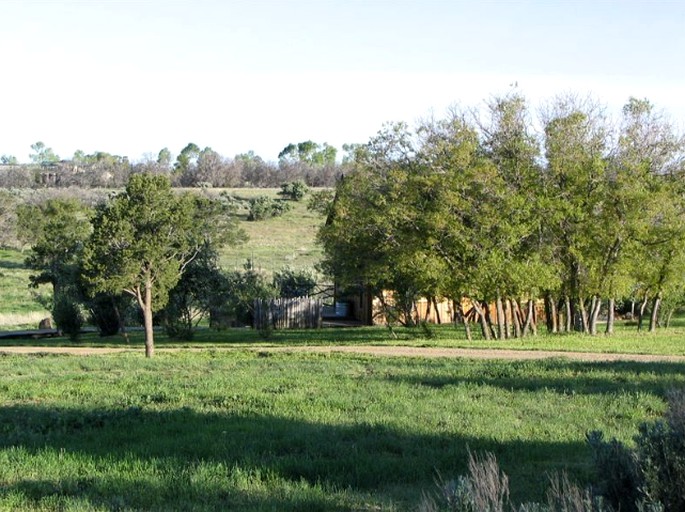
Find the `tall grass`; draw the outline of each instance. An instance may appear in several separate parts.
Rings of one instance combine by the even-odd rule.
[[[83,357],[53,356],[0,356],[0,510],[413,510],[437,475],[464,474],[467,451],[494,453],[510,480],[514,502],[541,500],[546,473],[565,470],[581,484],[591,479],[590,454],[584,440],[587,430],[603,430],[607,435],[630,443],[640,422],[657,417],[663,411],[665,390],[685,383],[685,363],[584,363],[559,360],[517,362],[383,358],[355,355],[289,354],[239,350],[159,353],[156,359],[146,360],[141,353]]]

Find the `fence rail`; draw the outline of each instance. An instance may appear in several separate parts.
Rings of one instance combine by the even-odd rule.
[[[320,328],[322,323],[322,314],[323,304],[322,300],[308,297],[296,297],[298,298],[256,299],[254,303],[254,327],[258,329],[271,328],[277,329],[300,328]]]

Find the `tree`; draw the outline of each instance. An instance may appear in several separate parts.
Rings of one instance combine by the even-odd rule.
[[[166,147],[165,147],[159,151],[158,156],[156,161],[160,168],[164,170],[168,170],[171,164],[172,156],[170,150]]]
[[[126,293],[134,297],[143,312],[145,331],[145,354],[150,358],[154,353],[153,313],[163,308],[167,302],[169,292],[178,282],[184,270],[195,258],[205,244],[236,240],[237,231],[231,229],[222,216],[224,212],[220,204],[201,197],[188,194],[174,195],[169,179],[161,175],[138,174],[131,177],[124,191],[97,209],[93,224],[93,233],[84,251],[83,266],[85,277],[93,292]]]
[[[52,148],[47,147],[41,140],[31,145],[31,149],[33,150],[33,153],[29,155],[32,162],[39,165],[43,166],[47,166],[51,164],[59,161],[59,157],[53,152]]]
[[[274,273],[273,280],[273,287],[277,290],[280,297],[284,297],[291,298],[307,296],[311,295],[315,290],[317,283],[316,278],[311,270],[296,270],[286,267]]]
[[[22,204],[17,207],[17,226],[20,239],[31,245],[31,252],[26,261],[26,266],[40,273],[30,276],[31,285],[35,287],[44,283],[52,284],[54,297],[60,296],[67,288],[75,286],[78,262],[81,256],[81,251],[91,232],[90,218],[92,211],[77,199],[52,199],[38,205]]]
[[[10,155],[4,154],[0,156],[0,164],[3,165],[17,165],[18,161],[16,157],[12,155]]]
[[[190,170],[195,164],[200,153],[200,147],[194,143],[188,143],[181,151],[177,157],[174,167],[175,171],[181,174]]]

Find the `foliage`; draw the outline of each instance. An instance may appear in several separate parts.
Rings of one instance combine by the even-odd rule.
[[[88,320],[98,328],[100,336],[111,336],[121,332],[126,327],[126,322],[133,307],[131,297],[123,294],[115,295],[107,293],[99,293],[91,297],[85,299],[85,306],[88,310],[89,316]]]
[[[613,131],[600,106],[568,95],[557,98],[543,114],[541,133],[535,134],[524,98],[516,92],[490,101],[483,119],[454,109],[445,119],[429,119],[413,130],[403,123],[386,126],[365,145],[352,148],[353,160],[345,177],[338,182],[325,224],[317,234],[324,251],[323,269],[342,286],[362,286],[381,299],[389,291],[396,303],[387,305],[407,318],[417,298],[468,299],[485,335],[505,339],[537,332],[533,301],[546,296],[546,322],[552,333],[575,329],[597,335],[602,302],[636,292],[652,301],[650,331],[655,329],[664,296],[671,310],[682,295],[682,277],[685,266],[685,222],[682,187],[685,158],[685,139],[654,113],[650,102],[631,99],[625,109],[622,127]],[[613,315],[608,316],[606,332],[613,332]]]
[[[8,191],[0,190],[0,247],[6,248],[9,247],[17,247],[17,229],[16,212],[19,201],[16,195]]]
[[[47,147],[43,142],[39,141],[31,145],[33,153],[29,155],[33,163],[43,166],[47,166],[51,164],[59,161],[59,157],[55,154],[52,148]]]
[[[125,191],[98,209],[93,222],[93,233],[84,251],[83,266],[86,281],[93,293],[127,293],[136,299],[144,315],[146,334],[146,356],[152,356],[154,349],[154,336],[152,326],[152,314],[166,306],[169,292],[178,282],[185,268],[206,244],[238,241],[240,236],[222,204],[202,197],[185,194],[176,196],[171,189],[169,179],[161,175],[138,174],[131,177]]]
[[[258,197],[250,199],[249,206],[248,220],[253,221],[259,221],[274,217],[280,216],[289,211],[290,207],[289,203],[273,199],[267,196],[258,196]]]
[[[208,245],[204,245],[197,256],[185,267],[178,282],[169,293],[169,300],[163,312],[164,324],[167,334],[172,338],[189,340],[193,338],[194,330],[203,319],[224,300],[228,291],[228,282],[225,276],[218,267],[218,256],[215,249]]]
[[[268,280],[265,274],[254,268],[252,262],[248,261],[245,265],[243,271],[235,271],[227,273],[225,277],[227,282],[223,308],[227,314],[233,318],[238,325],[246,325],[250,326],[253,324],[254,302],[257,299],[267,299],[277,297],[277,291],[274,287]]]
[[[75,286],[78,265],[83,247],[91,231],[90,218],[93,212],[77,199],[51,199],[37,205],[22,204],[17,207],[17,228],[20,240],[31,245],[31,253],[26,260],[27,267],[40,272],[31,276],[31,285],[35,287],[43,283],[51,283],[56,296],[63,290],[61,289]]]
[[[291,182],[281,185],[281,191],[278,193],[288,199],[295,201],[301,201],[309,191],[309,188],[304,181],[300,180]]]
[[[52,312],[52,317],[58,329],[67,335],[73,340],[77,340],[84,324],[84,318],[79,304],[74,297],[62,292],[58,294],[54,297]]]
[[[316,288],[317,282],[315,275],[311,270],[295,270],[288,267],[274,273],[273,280],[273,287],[277,292],[278,296],[291,298],[298,297],[308,296],[312,294]]]
[[[318,190],[312,193],[307,204],[307,209],[314,212],[318,213],[323,216],[328,216],[331,210],[334,199],[334,191],[327,189],[322,190]]]
[[[682,510],[685,505],[683,490],[685,483],[685,393],[682,389],[668,393],[668,408],[664,419],[653,422],[644,422],[639,427],[639,433],[634,439],[636,448],[631,451],[615,439],[605,443],[601,432],[592,432],[587,438],[593,450],[596,467],[599,479],[599,491],[616,510],[636,511],[647,510]]]

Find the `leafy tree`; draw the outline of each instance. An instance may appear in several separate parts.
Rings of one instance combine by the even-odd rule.
[[[277,291],[279,296],[290,298],[308,296],[312,294],[316,288],[317,282],[316,278],[312,272],[308,270],[295,270],[288,267],[274,273],[273,280],[273,286]]]
[[[159,151],[157,159],[157,164],[163,169],[168,170],[171,164],[172,159],[172,155],[169,149],[166,147]]]
[[[56,298],[67,289],[75,287],[78,264],[84,246],[91,232],[90,218],[93,212],[77,199],[50,199],[39,205],[24,204],[17,206],[17,215],[18,235],[21,240],[31,245],[31,252],[26,261],[27,267],[40,272],[30,277],[31,285],[35,286],[49,282],[53,288],[53,294]]]
[[[334,165],[337,153],[337,149],[325,143],[320,145],[310,140],[295,144],[292,143],[286,146],[278,155],[279,162],[284,164],[289,163],[297,163],[315,166]]]
[[[18,161],[16,157],[11,155],[4,154],[0,156],[0,164],[3,165],[17,165]]]
[[[93,292],[126,293],[135,298],[144,315],[146,357],[154,355],[153,312],[161,310],[167,304],[169,291],[177,284],[184,270],[197,256],[205,244],[236,240],[236,231],[229,229],[222,219],[224,212],[220,205],[198,196],[174,195],[167,177],[160,175],[137,174],[131,177],[125,190],[97,210],[93,223],[93,233],[84,251],[83,266],[86,280]]]
[[[59,157],[55,154],[52,148],[47,147],[43,142],[39,141],[31,145],[33,153],[29,155],[32,162],[42,166],[46,166],[59,161]]]
[[[19,200],[14,193],[4,190],[0,190],[0,247],[10,247],[17,246],[17,215],[16,213]]]
[[[165,328],[168,334],[172,337],[182,339],[192,339],[194,331],[200,321],[208,315],[212,309],[222,302],[222,296],[228,292],[228,281],[218,266],[218,253],[211,245],[206,244],[201,249],[197,256],[186,266],[177,284],[169,293],[169,300],[163,312]]]
[[[277,292],[273,285],[269,282],[264,274],[256,269],[250,260],[245,265],[243,271],[235,271],[227,273],[225,276],[228,282],[227,288],[225,308],[228,312],[229,316],[233,317],[238,324],[247,325],[252,325],[254,318],[254,303],[256,299],[269,299],[277,296]]]

